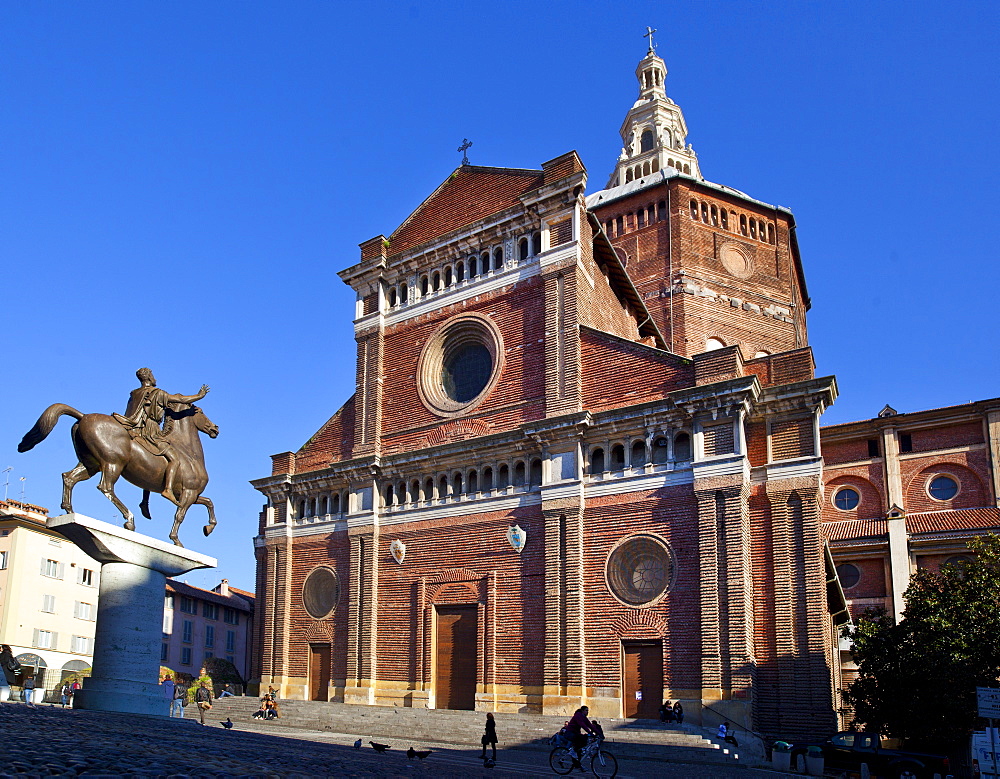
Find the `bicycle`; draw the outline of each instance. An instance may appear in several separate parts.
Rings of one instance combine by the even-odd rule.
[[[569,774],[575,766],[582,766],[589,757],[591,770],[594,775],[603,779],[612,779],[617,775],[618,767],[617,760],[613,754],[602,748],[603,738],[591,734],[582,752],[578,763],[575,749],[571,746],[557,746],[551,751],[549,759],[551,768],[556,774],[563,775]]]

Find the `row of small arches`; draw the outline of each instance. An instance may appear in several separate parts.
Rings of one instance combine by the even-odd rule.
[[[665,464],[669,462],[685,462],[693,459],[690,433],[682,431],[674,435],[672,440],[665,436],[655,438],[650,451],[645,440],[639,439],[632,441],[627,450],[625,443],[617,443],[610,446],[608,454],[603,446],[594,447],[590,450],[588,468],[590,474],[594,475],[612,471],[621,471],[626,467],[639,468],[649,464]]]
[[[383,507],[410,505],[455,497],[465,494],[487,493],[496,490],[504,490],[509,487],[520,488],[532,488],[542,485],[542,461],[538,457],[529,461],[519,460],[512,464],[503,463],[496,467],[488,466],[478,469],[457,470],[450,473],[398,481],[387,484],[382,488],[381,498]]]
[[[742,235],[771,244],[775,244],[774,225],[743,214],[738,214],[734,211],[728,211],[713,204],[693,199],[690,202],[690,213],[693,220],[699,221],[730,231],[730,217],[735,229]],[[735,227],[738,222],[738,228]]]
[[[658,158],[654,158],[626,169],[625,174],[625,183],[640,179],[660,170]],[[672,158],[668,158],[666,163],[668,167],[674,168],[678,171],[690,175],[690,165],[684,163],[680,160],[675,160]]]
[[[651,203],[644,208],[640,208],[633,212],[625,213],[609,219],[605,222],[605,231],[609,237],[616,237],[631,231],[643,228],[660,221],[667,221],[667,208],[665,200],[655,205]]]
[[[347,493],[336,492],[331,494],[324,494],[299,498],[294,505],[294,518],[302,518],[332,514],[340,514],[348,511],[348,498]]]
[[[419,296],[424,297],[457,284],[501,270],[504,266],[504,249],[500,246],[486,250],[422,275],[419,281]],[[517,242],[517,258],[522,263],[541,252],[541,232],[536,232],[528,236],[521,236]],[[403,282],[388,289],[388,304],[390,308],[405,304],[410,301],[411,293],[407,283]]]

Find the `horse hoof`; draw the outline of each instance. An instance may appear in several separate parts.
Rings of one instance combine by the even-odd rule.
[[[141,513],[144,518],[151,520],[152,518],[148,506],[140,505]]]
[[[183,544],[179,541],[179,539],[175,537],[171,537],[172,542],[177,546],[183,548]]]
[[[134,531],[135,527],[134,522],[130,520],[123,524],[124,528],[131,531]]]
[[[207,537],[213,532],[215,525],[205,525],[203,528],[203,534]]]

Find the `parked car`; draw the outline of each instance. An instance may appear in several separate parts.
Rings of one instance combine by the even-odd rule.
[[[823,742],[811,744],[794,744],[791,749],[793,766],[804,764],[804,758],[809,747],[813,745],[822,749],[825,768],[842,770],[859,771],[862,763],[867,763],[871,775],[893,779],[912,776],[918,779],[932,779],[936,775],[943,779],[950,775],[949,759],[945,756],[883,747],[880,734],[871,732],[840,732]]]

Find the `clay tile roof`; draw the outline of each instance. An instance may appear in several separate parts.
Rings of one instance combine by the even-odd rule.
[[[167,590],[172,591],[180,595],[194,598],[214,603],[242,611],[251,611],[254,599],[252,595],[235,594],[225,597],[218,593],[193,586],[180,581],[167,578]],[[230,587],[231,592],[237,588]]]
[[[821,527],[825,538],[829,541],[835,541],[882,536],[887,534],[887,525],[885,519],[861,519],[859,520],[846,520],[823,523]]]
[[[519,204],[519,196],[542,185],[544,175],[542,171],[463,165],[456,169],[391,235],[389,252],[393,255],[407,251],[436,237],[468,225]]]
[[[957,510],[950,510],[910,514],[906,518],[907,531],[911,534],[941,532],[950,532],[972,530],[1000,530],[1000,508],[994,507]]]

